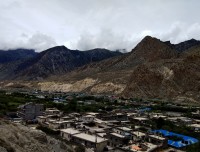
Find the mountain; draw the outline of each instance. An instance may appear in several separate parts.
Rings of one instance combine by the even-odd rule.
[[[5,63],[11,62],[24,59],[28,58],[32,58],[32,57],[36,56],[37,53],[34,50],[30,49],[15,49],[13,50],[0,50],[0,64]]]
[[[73,70],[79,67],[92,62],[96,62],[101,60],[115,56],[121,55],[123,53],[118,52],[114,52],[104,49],[97,49],[85,51],[71,50],[67,48],[64,46],[58,46],[51,48],[44,51],[35,55],[33,57],[21,60],[17,60],[17,62],[13,62],[16,60],[12,60],[12,62],[8,62],[8,63],[0,67],[0,78],[3,79],[8,79],[29,80],[37,80],[46,78],[52,75],[59,75],[64,74]]]
[[[187,100],[195,102],[200,99],[198,95],[200,90],[200,46],[195,43],[188,43],[191,45],[183,45],[191,41],[188,41],[181,43],[174,47],[153,37],[147,36],[129,53],[118,56],[90,64],[85,65],[63,76],[58,77],[52,77],[44,82],[40,82],[38,87],[43,90],[58,91],[66,91],[85,92],[105,94],[116,94],[127,97],[144,98],[166,98],[172,100]]]
[[[164,43],[166,44],[172,48],[178,51],[179,52],[183,52],[188,49],[192,47],[200,45],[200,41],[194,39],[190,39],[192,40],[188,40],[177,44],[172,44],[170,43],[172,42],[168,41]]]
[[[2,79],[5,80],[10,77],[14,80],[12,85],[9,83],[1,83],[2,87],[24,86],[30,88],[37,88],[46,91],[82,92],[87,92],[97,94],[114,94],[130,98],[159,98],[180,101],[187,101],[198,102],[200,98],[199,94],[200,90],[200,46],[199,41],[193,39],[177,44],[172,44],[169,42],[163,42],[159,39],[147,36],[140,41],[140,43],[128,53],[113,52],[103,49],[97,49],[86,51],[71,50],[63,46],[54,47],[40,53],[30,59],[23,61],[17,61],[17,64],[9,63],[0,68],[0,76],[4,73],[4,77],[0,77]],[[23,80],[29,80],[28,82]]]

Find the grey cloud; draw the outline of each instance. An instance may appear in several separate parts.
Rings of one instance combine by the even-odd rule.
[[[0,2],[0,49],[4,48],[25,47],[33,47],[40,51],[54,45],[66,45],[70,48],[79,49],[83,50],[94,47],[104,47],[110,49],[118,49],[125,48],[129,50],[133,48],[139,40],[146,35],[152,35],[164,40],[169,40],[175,43],[191,38],[200,39],[199,35],[200,29],[200,10],[199,8],[200,4],[199,0],[146,0],[72,0],[8,0]],[[22,35],[23,32],[26,35]]]
[[[11,41],[1,41],[0,44],[0,49],[6,50],[11,49],[21,48],[34,49],[37,51],[42,51],[46,49],[54,46],[57,45],[57,44],[54,39],[49,36],[46,35],[41,33],[37,33],[29,37],[27,34],[22,33],[20,37],[18,39],[14,39],[10,42]]]
[[[200,24],[198,23],[196,23],[188,25],[184,23],[178,22],[177,22],[173,24],[172,25],[169,29],[168,31],[155,34],[155,36],[156,36],[162,39],[163,40],[169,40],[173,43],[177,43],[194,38],[195,39],[200,40],[200,34],[199,36],[200,30]]]
[[[54,46],[57,45],[54,39],[49,36],[39,33],[38,33],[34,35],[27,41],[28,42],[24,44],[28,46],[27,47],[31,48],[32,46],[32,48],[38,50],[36,51],[41,51]]]
[[[95,48],[104,48],[112,50],[120,50],[125,49],[129,51],[130,51],[131,48],[134,47],[137,41],[136,39],[132,39],[130,35],[130,37],[128,36],[125,37],[123,34],[119,34],[115,32],[110,29],[103,29],[98,32],[94,34],[92,34],[89,32],[85,32],[80,36],[78,40],[70,43],[70,47],[74,49],[87,50]]]

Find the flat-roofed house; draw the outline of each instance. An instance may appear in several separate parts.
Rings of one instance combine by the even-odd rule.
[[[95,152],[103,152],[103,151],[106,147],[107,146],[107,142],[108,140],[104,138],[96,136],[97,135],[91,135],[83,133],[78,133],[80,134],[75,134],[71,137],[73,138],[72,140],[77,143],[81,144],[87,147],[88,148],[94,148]]]
[[[72,128],[68,128],[66,129],[62,129],[60,130],[60,134],[62,138],[68,140],[66,141],[71,141],[73,135],[80,133],[81,132]]]
[[[200,124],[193,124],[189,125],[194,131],[199,132],[200,130]]]
[[[124,136],[129,139],[132,139],[132,134],[131,133],[132,129],[127,127],[117,127],[113,128],[113,130],[114,132]]]
[[[140,141],[143,140],[141,141],[145,140],[146,134],[142,132],[138,131],[133,131],[132,133],[133,137],[133,141]]]
[[[59,116],[63,113],[61,111],[55,108],[47,108],[45,111],[45,115],[57,115]]]
[[[116,147],[121,145],[125,145],[128,144],[129,140],[126,136],[119,134],[120,133],[110,132],[112,133],[108,133],[106,136],[107,139],[109,140],[108,145],[112,147]]]
[[[93,122],[95,119],[96,118],[92,115],[86,115],[84,116],[83,116],[79,119],[82,121],[86,123]]]
[[[49,128],[54,129],[52,130],[57,130],[61,129],[70,128],[72,123],[74,122],[70,121],[49,121]]]
[[[150,143],[154,143],[152,144],[163,146],[161,147],[166,148],[168,144],[168,142],[167,138],[152,134],[150,135],[148,135],[148,140]]]
[[[47,117],[45,116],[38,116],[37,119],[38,122],[41,126],[45,121],[46,123]]]

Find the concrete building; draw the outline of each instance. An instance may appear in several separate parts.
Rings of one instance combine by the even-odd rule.
[[[68,128],[66,129],[62,129],[60,130],[60,134],[62,138],[68,140],[66,141],[71,141],[73,135],[80,133],[81,132],[72,128]]]
[[[72,123],[74,122],[70,121],[49,121],[49,128],[51,128],[53,130],[57,130],[61,129],[70,128]]]
[[[106,135],[106,139],[107,138],[109,142],[108,141],[108,145],[112,147],[116,147],[124,145],[127,145],[129,141],[128,137],[127,139],[126,136],[122,135],[118,133],[112,132],[113,133],[109,133]]]
[[[101,137],[95,136],[96,135],[91,135],[83,133],[78,133],[80,134],[74,134],[72,137],[72,141],[76,142],[77,143],[81,144],[87,147],[88,148],[93,148],[95,152],[101,152],[106,148],[107,144],[107,142],[108,140]]]
[[[44,114],[44,105],[42,104],[31,103],[27,103],[27,104],[19,106],[18,108],[18,112],[17,113],[19,117],[23,118],[23,120],[32,120],[37,119],[35,118]]]
[[[93,122],[95,119],[96,118],[92,115],[87,115],[80,117],[80,120],[86,123]]]
[[[146,134],[140,131],[133,131],[132,133],[133,137],[133,141],[137,141],[135,142],[140,141],[144,141],[146,136]]]

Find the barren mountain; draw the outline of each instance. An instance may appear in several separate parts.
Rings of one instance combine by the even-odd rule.
[[[27,74],[21,72],[18,78],[29,77],[33,74],[33,78],[37,75],[36,72],[40,75],[44,70],[48,77],[42,81],[28,81],[28,83],[22,82],[24,83],[16,82],[32,88],[34,86],[42,90],[57,91],[62,91],[66,92],[70,91],[79,92],[102,93],[107,94],[116,94],[127,97],[166,98],[176,100],[187,100],[195,102],[200,100],[199,92],[200,90],[200,46],[199,41],[193,40],[194,39],[177,44],[172,44],[169,42],[163,42],[158,39],[148,36],[147,36],[129,53],[119,55],[97,62],[89,62],[89,58],[81,58],[85,60],[73,63],[77,60],[78,54],[84,52],[68,51],[67,56],[73,54],[68,63],[76,66],[73,68],[69,69],[67,65],[59,67],[61,64],[67,62],[61,62],[57,65],[53,63],[61,58],[65,58],[64,55],[55,52],[52,59],[45,56],[46,52],[41,55],[42,61],[38,60],[28,68],[24,68]],[[64,72],[58,72],[62,67]],[[47,51],[48,55],[52,51]],[[92,51],[85,52],[91,54]],[[56,72],[52,71],[57,68]],[[39,68],[41,67],[46,67],[43,69]],[[12,85],[8,85],[7,86],[12,87]],[[49,73],[47,72],[50,67]]]
[[[28,49],[17,49],[13,50],[0,50],[0,64],[11,62],[24,59],[31,58],[37,55],[37,54],[34,50]]]
[[[84,66],[61,77],[56,80],[53,76],[49,81],[54,82],[51,86],[49,82],[41,82],[39,86],[44,90],[51,88],[58,91],[85,91],[95,93],[108,93],[119,94],[128,97],[136,97],[159,98],[182,99],[187,100],[198,101],[200,97],[198,95],[200,90],[200,86],[199,82],[200,78],[200,54],[200,46],[195,43],[187,44],[192,42],[189,41],[172,46],[155,38],[147,36],[129,53],[102,61]],[[184,50],[180,51],[181,46]],[[181,45],[185,43],[185,47]]]
[[[0,79],[5,80],[11,79],[24,80],[40,80],[48,77],[54,75],[58,75],[66,73],[86,64],[99,61],[115,56],[121,55],[123,53],[112,51],[111,51],[104,49],[96,49],[85,51],[71,50],[67,48],[64,46],[57,46],[44,51],[40,53],[39,53],[31,58],[27,58],[19,60],[14,60],[14,59],[7,63],[0,66]]]

